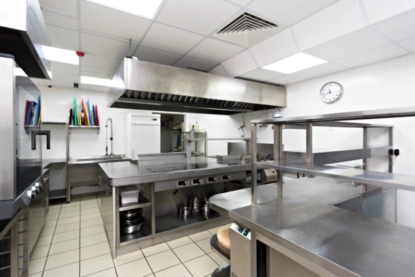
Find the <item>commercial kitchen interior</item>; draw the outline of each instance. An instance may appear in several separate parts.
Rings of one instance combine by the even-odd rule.
[[[1,0],[0,17],[0,277],[29,277],[223,276],[245,277],[254,276],[414,276],[415,268],[415,167],[411,158],[415,151],[415,0],[41,0]]]

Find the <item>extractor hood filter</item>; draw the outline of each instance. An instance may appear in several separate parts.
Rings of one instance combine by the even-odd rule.
[[[150,110],[196,113],[223,114],[225,115],[286,106],[286,89],[282,87],[232,78],[191,70],[125,58],[113,79],[109,92],[109,107]]]
[[[220,30],[215,36],[218,38],[240,45],[247,48],[252,46],[275,33],[278,29],[277,25],[264,19],[258,17],[248,13],[244,13],[238,17]]]

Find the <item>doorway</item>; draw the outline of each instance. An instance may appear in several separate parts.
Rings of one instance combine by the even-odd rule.
[[[161,117],[160,118],[161,122],[160,129],[161,127],[160,137],[161,135],[160,141],[161,145],[160,150],[161,148],[161,153],[176,152],[184,151],[183,150],[181,139],[181,134],[183,130],[184,132],[185,126],[185,114],[164,114],[160,113]]]

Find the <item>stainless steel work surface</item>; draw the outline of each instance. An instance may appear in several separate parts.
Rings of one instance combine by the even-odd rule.
[[[314,165],[303,163],[267,162],[256,162],[258,168],[273,168],[287,172],[302,173],[302,174],[341,179],[353,182],[368,184],[388,188],[392,188],[415,191],[414,176],[411,175],[395,174],[385,172],[371,171],[354,168],[345,168],[321,165]]]
[[[304,178],[298,179],[284,178],[284,191],[288,193],[293,194],[324,204],[333,204],[350,198],[360,194],[363,190],[361,185],[356,186],[350,183],[341,183],[338,180],[326,178],[317,177],[315,178]],[[209,199],[212,209],[227,216],[229,211],[251,205],[251,188],[218,194],[213,196]],[[258,203],[268,202],[277,198],[277,184],[269,184],[258,186]]]
[[[119,162],[99,163],[99,167],[100,171],[108,181],[108,185],[113,186],[122,186],[132,184],[146,183],[171,180],[183,179],[204,176],[214,174],[224,174],[251,170],[250,169],[250,163],[242,161],[230,161],[230,163],[224,164],[217,163],[216,159],[204,157],[193,157],[191,163],[177,163],[168,165],[150,166],[139,166],[134,163],[129,161],[123,162]]]
[[[70,158],[68,162],[69,165],[74,165],[91,164],[100,163],[121,161],[130,159],[126,158],[124,154],[120,155],[116,154],[118,155],[108,156],[101,155],[99,156],[92,156],[84,157]]]
[[[415,230],[413,229],[331,206],[322,204],[291,194],[285,193],[283,198],[252,206],[243,207],[229,212],[229,216],[235,221],[254,231],[258,232],[291,251],[323,267],[327,264],[327,260],[362,276],[413,276],[415,269],[415,256],[413,250],[415,246]]]

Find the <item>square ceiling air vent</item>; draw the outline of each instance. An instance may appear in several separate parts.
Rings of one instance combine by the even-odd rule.
[[[264,19],[258,17],[248,13],[244,13],[238,17],[220,30],[215,35],[216,37],[242,46],[247,48],[252,46],[275,33],[278,29],[277,25]]]

